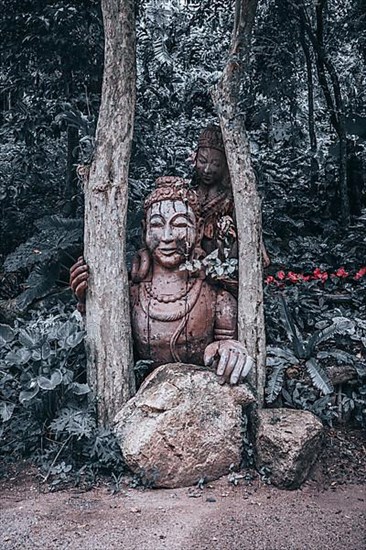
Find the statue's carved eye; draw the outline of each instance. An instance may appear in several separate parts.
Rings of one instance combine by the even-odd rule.
[[[161,217],[157,216],[150,218],[150,227],[163,227],[164,225],[164,221]]]
[[[171,225],[178,228],[184,228],[191,227],[194,223],[190,218],[189,216],[181,215],[176,215],[171,221]]]
[[[175,227],[180,228],[184,228],[189,226],[189,224],[187,220],[180,220],[178,221],[174,221],[172,225]]]

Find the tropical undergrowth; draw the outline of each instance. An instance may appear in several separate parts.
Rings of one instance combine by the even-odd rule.
[[[12,326],[5,324],[0,324],[0,400],[1,434],[0,455],[4,462],[15,461],[22,457],[29,457],[38,466],[42,480],[54,486],[72,481],[86,484],[94,482],[98,473],[107,471],[117,478],[123,470],[123,464],[119,449],[109,429],[97,429],[93,402],[89,399],[90,389],[86,381],[84,332],[80,315],[63,304],[59,303],[48,310],[33,310],[25,319],[18,318]]]
[[[365,298],[366,282],[364,277],[344,277],[347,272],[343,269],[337,271],[342,277],[321,277],[325,272],[315,270],[316,277],[305,281],[300,277],[294,278],[294,272],[282,279],[282,273],[275,280],[275,284],[267,284],[265,291],[266,300],[267,352],[267,372],[266,401],[269,406],[281,406],[309,410],[316,414],[329,424],[335,422],[351,422],[363,427],[366,422],[366,345]]]

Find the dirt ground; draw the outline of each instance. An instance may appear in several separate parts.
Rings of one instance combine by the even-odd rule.
[[[106,483],[87,492],[76,489],[54,492],[45,492],[46,488],[38,483],[34,470],[21,471],[1,481],[0,528],[0,549],[33,549],[174,550],[206,549],[223,550],[322,550],[331,549],[366,550],[366,443],[362,432],[329,432],[323,454],[309,481],[298,491],[281,491],[263,482],[258,476],[251,480],[239,479],[237,487],[224,478],[201,489],[157,490],[131,489],[128,484],[131,479],[124,479],[117,494],[112,494],[110,486]]]

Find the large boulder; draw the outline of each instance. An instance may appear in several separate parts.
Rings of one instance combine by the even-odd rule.
[[[219,384],[216,374],[202,367],[178,363],[162,365],[147,378],[137,393],[114,418],[114,430],[127,465],[147,482],[154,486],[171,488],[188,486],[196,483],[203,477],[207,480],[213,480],[229,472],[231,467],[238,468],[241,460],[243,443],[242,408],[255,401],[254,395],[247,385],[232,386]]]
[[[318,456],[323,441],[323,425],[317,417],[308,411],[284,409],[267,409],[256,411],[253,417],[255,456],[255,464],[258,471],[265,467],[269,470],[271,483],[281,488],[293,489],[297,488],[307,479],[308,475]]]

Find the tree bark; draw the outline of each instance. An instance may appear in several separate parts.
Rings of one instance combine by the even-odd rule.
[[[258,0],[236,0],[235,19],[230,56],[219,83],[212,91],[212,96],[219,118],[223,136],[235,203],[239,249],[239,272],[238,325],[239,340],[245,345],[249,354],[255,359],[256,365],[249,379],[256,388],[259,406],[263,406],[265,379],[265,339],[263,305],[262,242],[261,213],[261,202],[257,191],[256,178],[251,162],[249,144],[240,102],[240,85],[247,75],[252,30]]]
[[[121,407],[134,393],[133,359],[130,320],[128,279],[125,257],[127,203],[128,197],[128,174],[134,123],[136,73],[134,0],[102,0],[102,7],[105,36],[105,49],[104,72],[101,104],[96,137],[96,149],[85,191],[85,258],[90,270],[90,278],[86,309],[86,320],[88,364],[88,376],[97,404],[98,425],[104,425],[110,422]]]

